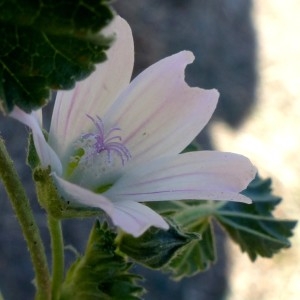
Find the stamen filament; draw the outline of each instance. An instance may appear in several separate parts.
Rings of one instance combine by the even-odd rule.
[[[126,146],[121,143],[122,139],[120,135],[110,136],[116,131],[122,130],[118,127],[114,127],[109,130],[105,134],[104,126],[103,122],[99,116],[93,117],[89,115],[87,116],[93,123],[97,129],[95,133],[88,133],[81,136],[81,139],[84,141],[83,146],[86,154],[82,158],[86,161],[90,160],[102,152],[107,151],[108,161],[110,164],[112,161],[112,152],[116,153],[122,161],[122,166],[127,161],[131,159],[131,155],[129,151]]]

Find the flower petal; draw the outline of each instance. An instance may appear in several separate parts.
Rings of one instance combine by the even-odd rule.
[[[139,203],[130,201],[123,201],[115,203],[111,201],[101,194],[97,194],[65,180],[53,173],[52,175],[60,193],[70,201],[86,206],[95,207],[102,209],[110,216],[114,225],[119,227],[123,230],[135,236],[139,236],[151,226],[155,226],[161,228],[168,229],[168,225],[161,216],[156,213],[148,207]]]
[[[16,119],[31,128],[34,142],[37,153],[40,159],[41,165],[44,167],[51,166],[52,170],[60,174],[62,173],[62,166],[60,161],[58,157],[51,147],[47,143],[43,134],[40,125],[40,118],[39,120],[40,112],[33,112],[29,115],[17,107],[15,106],[14,110],[10,114],[10,116]]]
[[[178,200],[190,199],[217,200],[229,200],[249,203],[252,201],[239,193],[246,188],[249,183],[255,177],[256,169],[246,157],[237,154],[212,151],[200,151],[181,154],[167,158],[162,158],[131,169],[114,184],[112,188],[105,193],[107,197],[117,201],[122,201],[129,200],[142,202],[147,201]]]
[[[61,194],[63,196],[69,201],[77,203],[86,206],[94,207],[99,208],[105,211],[109,215],[111,215],[114,209],[113,203],[111,202],[105,197],[100,194],[94,193],[80,186],[67,181],[58,176],[54,173],[52,173],[53,179]]]
[[[137,202],[129,201],[121,201],[115,204],[115,209],[111,217],[114,224],[119,227],[126,232],[136,237],[142,235],[149,227],[153,226],[165,229],[169,229],[169,226],[163,218],[158,214],[148,207],[144,205]]]
[[[132,72],[134,59],[134,54],[132,33],[130,28],[126,21],[117,16],[107,29],[102,32],[107,35],[116,34],[116,39],[113,45],[107,52],[107,60],[103,63],[98,65],[95,71],[86,79],[77,83],[74,89],[69,91],[59,91],[57,94],[49,135],[49,143],[61,158],[69,145],[82,133],[86,133],[92,125],[85,114],[102,117],[107,109],[125,87],[129,84]]]
[[[108,128],[115,127],[120,127],[122,130],[123,143],[130,151],[134,161],[139,162],[160,156],[173,154],[177,154],[183,150],[195,137],[207,123],[216,107],[218,97],[219,93],[215,90],[205,90],[198,88],[192,88],[187,85],[184,80],[184,70],[187,64],[190,64],[194,59],[193,53],[184,51],[166,58],[153,65],[140,74],[120,96],[111,107],[105,116],[104,121]]]

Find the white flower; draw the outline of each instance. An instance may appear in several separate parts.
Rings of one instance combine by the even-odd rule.
[[[130,83],[134,58],[132,33],[128,24],[121,17],[116,17],[112,24],[106,29],[106,33],[116,33],[116,41],[108,52],[108,61],[99,65],[94,73],[84,81],[77,83],[73,90],[58,92],[55,103],[49,134],[48,142],[45,141],[41,128],[40,111],[27,114],[16,107],[11,115],[27,125],[32,129],[36,149],[43,167],[51,166],[53,179],[62,196],[66,199],[83,205],[100,208],[108,214],[115,225],[135,236],[139,236],[151,226],[167,229],[168,225],[162,217],[141,202],[191,199],[220,200],[229,200],[250,203],[250,199],[240,194],[254,177],[256,170],[249,160],[241,155],[211,151],[202,151],[179,154],[195,137],[207,123],[216,107],[218,96],[217,90],[205,90],[188,86],[184,80],[184,72],[186,65],[192,63],[194,57],[191,52],[183,51],[160,61],[148,68]]]

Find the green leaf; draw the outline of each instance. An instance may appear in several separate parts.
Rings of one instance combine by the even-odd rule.
[[[127,255],[136,262],[153,269],[160,269],[165,272],[171,273],[173,279],[178,280],[185,276],[191,276],[208,268],[215,259],[214,244],[212,230],[209,219],[206,219],[201,222],[201,229],[199,226],[196,231],[192,233],[179,228],[174,222],[171,222],[169,231],[153,228],[150,229],[140,237],[136,238],[124,233],[118,240],[119,250]]]
[[[94,64],[103,62],[106,58],[105,52],[109,47],[112,41],[112,37],[105,37],[98,32],[112,20],[113,14],[106,0],[76,0],[72,1],[60,0],[25,1],[21,0],[2,0],[0,7],[0,32],[1,36],[0,55],[0,103],[2,110],[10,112],[16,105],[28,112],[44,105],[49,97],[50,89],[69,89],[73,87],[76,81],[86,78],[95,68]]]
[[[156,228],[151,228],[147,231],[141,236],[137,238],[125,233],[118,239],[118,246],[120,251],[136,261],[148,267],[158,269],[165,265],[173,256],[179,248],[191,241],[192,237],[183,233],[175,226],[171,225],[169,230],[164,230]]]
[[[116,234],[109,229],[106,223],[102,225],[97,221],[89,237],[89,239],[84,256],[78,258],[68,271],[65,282],[63,284],[60,300],[65,300],[69,299],[76,300],[126,300],[138,300],[145,291],[136,283],[140,278],[139,276],[129,273],[129,269],[132,265],[126,262],[124,258],[116,253],[115,239]]]
[[[247,253],[253,262],[258,256],[267,257],[271,257],[280,250],[286,248],[290,247],[289,239],[292,235],[292,230],[296,227],[297,221],[275,219],[271,211],[280,203],[281,199],[272,194],[270,179],[264,180],[257,177],[244,192],[243,194],[249,197],[253,200],[253,204],[249,205],[235,202],[228,202],[216,212],[215,216],[220,223],[229,235],[240,247],[242,251]]]
[[[172,228],[168,231],[151,229],[138,239],[125,235],[119,244],[120,250],[136,261],[151,268],[158,268],[166,272],[170,272],[173,279],[180,279],[185,276],[190,276],[207,269],[216,261],[216,247],[213,236],[212,219],[216,219],[226,231],[233,240],[239,244],[242,250],[247,252],[251,259],[255,260],[257,256],[270,257],[280,250],[290,246],[289,239],[292,235],[292,231],[296,225],[295,221],[277,219],[273,216],[272,212],[282,199],[273,195],[271,189],[271,179],[263,180],[256,178],[243,193],[254,201],[252,205],[233,202],[188,200],[180,201],[150,202],[146,204],[169,220]]]
[[[176,201],[147,203],[150,207],[162,215],[172,220],[181,230],[185,234],[202,235],[202,240],[192,240],[178,248],[175,256],[169,256],[169,261],[165,261],[164,270],[170,271],[175,279],[192,275],[204,270],[212,264],[215,260],[215,245],[212,232],[212,219],[215,218],[221,225],[235,242],[239,244],[242,250],[247,252],[251,260],[255,260],[258,255],[264,257],[271,257],[280,250],[290,246],[289,238],[292,236],[292,231],[296,225],[295,221],[278,219],[273,216],[272,212],[276,206],[280,203],[281,199],[271,193],[271,179],[263,180],[256,178],[243,193],[254,201],[252,205],[233,202],[207,201]]]
[[[173,279],[179,280],[187,276],[192,276],[202,271],[207,270],[216,259],[214,240],[213,236],[212,227],[209,221],[205,222],[202,222],[202,229],[197,232],[202,232],[201,237],[199,234],[197,240],[196,236],[187,244],[179,249],[174,257],[165,265],[164,270],[166,272],[170,272]]]

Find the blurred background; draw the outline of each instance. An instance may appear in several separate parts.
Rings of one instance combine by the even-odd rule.
[[[258,168],[262,176],[272,176],[274,183],[274,192],[285,199],[276,212],[277,217],[298,219],[300,208],[299,192],[300,162],[298,152],[300,148],[300,139],[297,138],[300,132],[300,91],[299,76],[300,64],[299,21],[300,2],[296,0],[286,2],[279,0],[153,0],[149,1],[131,0],[123,1],[119,0],[113,4],[118,13],[127,20],[132,27],[135,43],[136,64],[134,73],[137,74],[151,64],[164,57],[184,49],[193,51],[196,57],[195,61],[187,70],[187,80],[190,85],[206,88],[217,88],[221,94],[217,110],[212,120],[198,138],[205,149],[215,149],[240,153],[249,157]],[[178,283],[174,283],[158,273],[139,269],[147,278],[145,285],[151,291],[144,299],[209,300],[270,300],[297,300],[300,294],[300,230],[296,228],[295,235],[292,239],[292,248],[278,254],[272,259],[258,259],[253,265],[246,255],[241,253],[237,246],[228,241],[220,229],[216,227],[219,260],[209,271]],[[0,184],[0,288],[6,299],[33,299],[33,285],[29,282],[33,277],[29,257],[16,220],[12,213],[5,192]],[[14,121],[0,118],[0,130],[14,159],[37,214],[46,243],[49,242],[43,213],[36,204],[29,169],[24,165],[26,141],[26,129]],[[82,252],[92,221],[75,221],[65,221],[65,242],[76,246]],[[75,259],[70,252],[67,256],[68,261]]]

